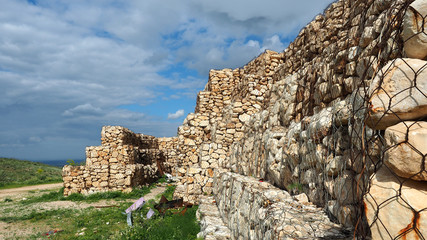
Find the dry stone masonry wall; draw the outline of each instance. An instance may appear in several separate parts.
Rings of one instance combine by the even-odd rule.
[[[198,195],[212,193],[213,175],[215,169],[223,166],[227,161],[230,145],[243,137],[244,125],[249,119],[251,115],[259,110],[263,104],[268,87],[272,80],[272,76],[275,66],[279,65],[281,56],[277,53],[272,51],[266,51],[242,68],[238,69],[211,70],[208,83],[203,91],[199,93],[195,113],[188,115],[183,124],[178,130],[179,141],[178,146],[180,166],[179,172],[181,181],[176,190],[176,197],[183,197],[185,201],[198,202]]]
[[[101,146],[92,146],[86,148],[86,162],[84,166],[65,166],[63,169],[64,191],[64,195],[69,195],[73,193],[79,193],[88,194],[96,192],[109,191],[131,191],[132,187],[144,185],[155,180],[165,172],[171,172],[172,164],[175,164],[174,159],[175,153],[174,146],[175,140],[171,138],[163,138],[157,139],[152,136],[140,134],[135,134],[126,128],[118,126],[103,126],[101,133]]]
[[[187,196],[189,201],[197,201],[197,194],[210,193],[210,188],[205,187],[211,180],[203,174],[208,165],[202,163],[207,161],[243,176],[250,176],[267,181],[279,188],[294,193],[306,193],[310,201],[325,208],[335,221],[352,228],[362,238],[372,235],[373,239],[392,239],[398,237],[425,238],[426,205],[427,199],[425,176],[426,143],[424,122],[427,112],[425,103],[427,99],[426,55],[421,54],[427,50],[425,22],[427,12],[426,1],[396,1],[372,0],[368,1],[337,1],[305,27],[285,51],[281,53],[267,52],[240,69],[233,70],[225,69],[237,84],[220,116],[216,108],[216,118],[209,117],[210,125],[204,127],[207,131],[193,138],[198,139],[209,136],[201,145],[194,145],[199,152],[198,157],[193,159],[189,176],[194,172],[201,181],[191,179],[191,183],[183,179],[178,189],[178,196]],[[387,187],[393,186],[389,192],[380,191],[382,179],[388,179]],[[224,155],[217,160],[216,152],[220,144]],[[218,186],[213,185],[213,193],[218,204],[220,197],[216,195]],[[237,226],[229,225],[232,233],[237,230]],[[251,224],[239,222],[241,229]],[[203,109],[213,109],[211,105],[204,104]],[[225,208],[219,204],[220,213]],[[231,235],[238,239],[240,233]],[[387,172],[393,176],[381,176]],[[207,86],[211,86],[212,75]],[[223,217],[225,223],[230,217]]]
[[[88,147],[86,166],[64,168],[65,195],[76,191],[86,193],[107,190],[125,190],[154,178],[160,172],[172,172],[178,179],[175,196],[189,202],[201,204],[198,215],[202,225],[202,232],[198,235],[210,239],[308,239],[327,238],[341,239],[354,236],[359,239],[427,239],[427,171],[426,167],[427,143],[427,0],[339,0],[328,7],[323,14],[315,17],[283,52],[266,51],[243,67],[236,69],[211,70],[206,88],[198,94],[195,112],[186,117],[175,138],[156,138],[132,133],[124,128],[103,128],[101,147]],[[348,236],[342,226],[351,232]]]

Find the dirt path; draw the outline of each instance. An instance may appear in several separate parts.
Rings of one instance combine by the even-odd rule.
[[[4,200],[6,198],[13,199],[22,198],[22,197],[30,194],[30,191],[33,191],[40,192],[44,190],[48,190],[57,189],[61,188],[63,185],[63,183],[55,183],[53,184],[45,184],[29,186],[21,187],[17,188],[5,189],[0,190],[0,201]]]

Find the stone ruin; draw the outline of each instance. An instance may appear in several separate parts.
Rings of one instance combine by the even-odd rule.
[[[293,42],[281,53],[266,51],[243,67],[236,69],[211,70],[206,88],[198,94],[195,112],[188,115],[178,130],[178,137],[158,138],[132,133],[123,127],[104,127],[102,133],[102,146],[86,148],[87,158],[86,166],[66,166],[63,171],[65,195],[75,192],[90,193],[98,191],[116,190],[129,191],[131,187],[152,181],[166,171],[178,178],[175,197],[193,203],[200,204],[198,214],[202,229],[199,236],[208,239],[340,239],[348,238],[367,239],[425,239],[427,235],[427,172],[426,168],[427,134],[427,0],[339,0],[331,5],[304,28]]]
[[[156,138],[152,136],[140,134],[135,134],[126,128],[118,126],[103,126],[101,134],[101,146],[92,146],[86,148],[86,161],[84,166],[74,166],[68,165],[63,167],[64,193],[65,196],[75,193],[87,194],[106,191],[117,191],[130,192],[133,187],[144,185],[152,182],[156,180],[165,173],[171,172],[171,165],[174,161],[168,161],[174,154],[174,144],[175,140],[171,138]]]

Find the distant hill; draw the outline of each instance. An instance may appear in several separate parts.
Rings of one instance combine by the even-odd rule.
[[[7,158],[0,158],[0,188],[18,187],[21,186],[41,184],[47,183],[62,182],[61,168],[37,162],[33,162],[24,160],[13,159]]]

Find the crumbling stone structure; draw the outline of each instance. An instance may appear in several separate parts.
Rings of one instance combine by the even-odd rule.
[[[63,170],[64,190],[64,196],[74,193],[79,193],[88,194],[96,192],[109,191],[131,191],[132,187],[144,185],[154,181],[165,172],[171,172],[171,166],[167,160],[173,157],[175,151],[173,147],[174,140],[167,138],[156,138],[152,136],[140,134],[135,134],[126,128],[118,126],[103,126],[101,133],[101,146],[92,146],[86,148],[86,162],[84,166],[64,166]]]
[[[199,236],[209,239],[224,239],[345,238],[345,231],[331,220],[350,230],[351,235],[363,239],[422,239],[427,237],[427,171],[426,167],[427,119],[427,0],[367,0],[363,1],[339,0],[331,5],[304,28],[293,42],[281,53],[266,51],[243,67],[236,69],[211,70],[206,88],[198,94],[195,113],[189,114],[179,128],[177,137],[158,141],[165,145],[160,148],[178,179],[175,197],[182,197],[186,201],[201,204],[198,215],[201,221],[202,231]]]

